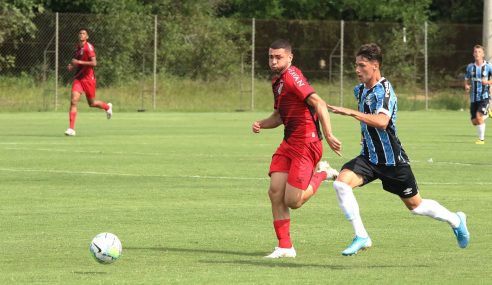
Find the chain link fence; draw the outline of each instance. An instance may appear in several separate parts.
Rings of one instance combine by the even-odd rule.
[[[72,57],[77,41],[78,30],[82,27],[89,29],[90,42],[94,44],[97,55],[98,98],[115,103],[122,110],[200,110],[211,100],[210,110],[270,110],[272,106],[269,82],[268,46],[274,39],[283,38],[290,40],[294,48],[294,64],[300,68],[322,96],[333,102],[353,102],[351,89],[357,83],[354,73],[354,55],[361,44],[375,42],[381,46],[384,54],[383,73],[395,86],[403,109],[446,108],[461,108],[467,99],[463,91],[463,76],[466,64],[473,61],[472,53],[473,45],[481,43],[481,25],[428,24],[423,23],[405,27],[398,23],[380,23],[321,21],[240,20],[238,24],[231,24],[232,20],[207,23],[200,27],[193,21],[179,29],[172,20],[152,15],[140,15],[134,14],[114,15],[55,14],[45,13],[33,19],[38,31],[32,38],[27,35],[0,43],[0,58],[9,58],[11,64],[0,66],[0,110],[64,110],[68,108],[72,75],[66,68]],[[223,38],[217,29],[217,25],[227,30]],[[196,56],[185,61],[189,53]],[[221,49],[220,43],[231,49]],[[229,57],[227,64],[219,62]]]

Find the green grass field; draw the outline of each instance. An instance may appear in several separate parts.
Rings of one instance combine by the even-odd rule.
[[[492,144],[475,145],[476,130],[470,125],[468,112],[400,112],[398,119],[399,135],[409,156],[423,196],[434,199],[452,210],[462,210],[468,214],[471,243],[468,249],[460,249],[449,226],[444,223],[410,214],[397,197],[382,190],[379,182],[355,190],[367,228],[373,240],[373,248],[351,258],[339,255],[352,239],[352,229],[339,209],[331,183],[322,185],[316,196],[300,209],[293,212],[291,233],[298,255],[296,259],[268,260],[263,258],[276,244],[267,192],[267,172],[271,155],[281,141],[282,129],[265,130],[259,135],[251,134],[251,121],[265,117],[270,113],[116,113],[111,121],[107,121],[103,112],[82,111],[77,118],[77,137],[63,137],[69,119],[67,113],[0,113],[0,253],[0,284],[485,284],[490,282],[492,260],[487,240],[490,236]],[[332,115],[334,132],[344,144],[343,157],[336,157],[325,144],[324,158],[337,168],[359,153],[358,122],[351,118]],[[123,255],[116,263],[109,265],[97,264],[87,250],[91,239],[99,232],[111,232],[119,236],[123,244]]]

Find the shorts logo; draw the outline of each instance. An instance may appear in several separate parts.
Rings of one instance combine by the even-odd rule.
[[[406,195],[410,195],[412,192],[412,188],[408,188],[404,190],[403,189],[403,194]]]

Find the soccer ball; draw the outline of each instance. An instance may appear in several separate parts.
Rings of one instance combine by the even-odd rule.
[[[117,236],[111,233],[100,233],[94,237],[91,243],[89,248],[91,253],[97,262],[104,264],[108,264],[112,263],[118,259],[121,255],[122,251],[122,246],[120,241]]]

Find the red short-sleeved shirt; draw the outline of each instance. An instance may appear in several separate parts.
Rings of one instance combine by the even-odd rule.
[[[92,57],[95,57],[96,55],[93,45],[87,42],[82,46],[78,45],[76,50],[75,51],[73,58],[84,61],[90,61]],[[75,79],[83,80],[86,79],[93,79],[95,78],[93,66],[81,65],[79,65],[75,76]]]
[[[322,136],[320,130],[318,118],[313,107],[306,103],[306,99],[315,92],[301,72],[297,67],[291,66],[281,75],[272,79],[272,86],[274,97],[274,108],[278,110],[284,125],[284,139],[291,144],[296,143],[307,143],[321,140]]]

